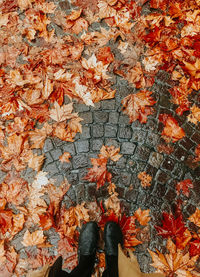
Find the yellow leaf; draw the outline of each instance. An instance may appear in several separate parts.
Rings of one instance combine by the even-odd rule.
[[[196,208],[195,214],[194,212],[189,218],[189,220],[199,227],[200,227],[200,209]]]
[[[38,245],[44,243],[44,242],[46,238],[44,236],[43,231],[39,230],[36,231],[32,233],[29,232],[29,230],[27,230],[24,235],[23,239],[22,244],[27,247],[28,246],[33,246]]]

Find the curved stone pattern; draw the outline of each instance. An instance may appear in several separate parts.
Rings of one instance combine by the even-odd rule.
[[[58,184],[66,177],[72,185],[65,198],[67,206],[70,206],[69,197],[75,204],[84,201],[100,200],[108,196],[106,185],[98,190],[95,183],[90,183],[83,179],[91,165],[90,158],[97,157],[102,145],[113,145],[120,148],[120,153],[124,155],[117,163],[110,162],[108,168],[113,176],[112,180],[116,185],[119,196],[125,208],[126,212],[130,214],[138,208],[150,209],[152,220],[150,223],[151,232],[151,237],[149,243],[144,243],[136,247],[136,252],[142,271],[147,272],[150,270],[148,265],[151,260],[148,254],[147,247],[161,249],[163,239],[157,236],[153,225],[160,223],[162,214],[161,211],[168,211],[173,210],[176,202],[176,197],[175,186],[176,182],[190,177],[194,183],[194,190],[191,192],[189,200],[181,196],[183,201],[187,200],[183,213],[186,218],[194,212],[199,199],[198,188],[200,184],[200,168],[193,169],[189,168],[186,161],[190,155],[194,155],[194,151],[196,147],[200,142],[200,132],[194,125],[187,122],[187,118],[183,116],[181,118],[177,117],[174,111],[176,107],[170,102],[167,89],[170,85],[164,80],[163,75],[159,75],[153,87],[154,91],[153,97],[158,101],[154,106],[155,110],[153,115],[149,116],[146,124],[142,124],[137,121],[129,125],[129,118],[121,110],[121,100],[130,93],[134,93],[134,89],[130,89],[127,83],[117,78],[115,89],[117,90],[115,99],[103,101],[90,108],[86,105],[75,102],[74,109],[83,119],[82,123],[83,129],[82,134],[77,135],[74,143],[65,142],[58,139],[47,139],[43,149],[46,159],[43,167],[43,171],[47,171],[50,177],[56,179]],[[186,132],[186,137],[174,144],[174,152],[170,155],[159,153],[156,146],[162,141],[161,134],[163,126],[158,120],[158,116],[161,112],[173,115],[178,121],[180,125]],[[152,185],[146,189],[141,186],[137,176],[140,171],[145,171],[152,176]],[[72,155],[71,163],[61,163],[58,158],[66,151]]]

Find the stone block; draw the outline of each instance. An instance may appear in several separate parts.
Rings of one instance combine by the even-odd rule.
[[[103,111],[95,111],[94,114],[94,121],[97,123],[106,123],[108,120],[108,113]]]
[[[87,140],[79,140],[75,142],[76,152],[79,153],[85,153],[89,151],[89,141]]]
[[[56,162],[49,164],[43,168],[43,171],[48,172],[51,178],[54,174],[55,174],[59,173],[59,169],[57,167]]]
[[[72,161],[74,169],[82,168],[87,166],[88,164],[88,159],[87,155],[81,154],[77,154],[79,155],[75,155],[72,159]]]
[[[115,108],[115,99],[108,99],[110,100],[106,100],[102,101],[102,109],[110,110],[114,110]]]
[[[88,124],[93,122],[93,119],[92,112],[90,111],[86,112],[79,113],[79,116],[83,119],[82,123],[83,121],[83,124]]]
[[[162,164],[161,168],[166,170],[171,171],[174,169],[175,165],[175,160],[172,159],[168,157],[166,157]]]
[[[62,153],[61,149],[56,148],[58,149],[54,149],[50,152],[53,159],[54,160],[58,160],[59,158],[62,154]]]
[[[93,125],[92,128],[92,134],[94,138],[96,138],[103,137],[104,133],[104,125],[98,125],[100,124],[96,125]]]
[[[54,147],[52,142],[51,139],[47,138],[45,141],[43,149],[44,152],[48,152],[52,150]]]
[[[90,110],[90,107],[86,105],[81,103],[82,104],[78,103],[75,105],[75,111],[78,112],[85,112]]]
[[[130,127],[128,126],[126,127],[120,127],[118,133],[119,138],[128,139],[130,139],[132,135],[132,132]]]
[[[129,117],[127,115],[121,114],[119,117],[119,124],[122,125],[128,125],[130,120],[129,121]]]
[[[149,157],[150,151],[150,149],[144,146],[137,146],[137,147],[134,157],[138,159],[143,161],[147,161]]]
[[[120,153],[123,154],[131,155],[133,154],[136,147],[137,146],[133,143],[129,142],[123,142],[122,144]]]
[[[163,171],[159,170],[156,175],[157,181],[162,184],[166,184],[167,182],[170,178],[170,176],[166,173]]]
[[[87,139],[91,137],[90,131],[90,127],[88,126],[82,126],[82,133],[80,134],[80,138],[83,139]]]
[[[99,151],[101,148],[103,144],[103,140],[101,139],[93,139],[92,144],[92,150],[95,151]]]
[[[110,112],[109,115],[109,123],[113,124],[117,124],[118,122],[119,117],[119,113],[117,112]]]
[[[150,146],[155,147],[157,145],[160,138],[160,136],[150,131],[148,132],[147,133],[146,145],[147,144]]]
[[[140,143],[144,143],[146,139],[146,131],[144,131],[140,129],[135,129],[134,127],[131,140],[132,141]]]
[[[150,165],[156,168],[159,168],[163,160],[164,159],[162,154],[155,152],[151,152],[150,154],[149,163]]]
[[[63,152],[68,152],[72,155],[76,154],[75,153],[75,150],[74,143],[65,143],[62,147]]]
[[[112,137],[112,138],[116,137],[117,133],[117,125],[105,125],[105,137]]]

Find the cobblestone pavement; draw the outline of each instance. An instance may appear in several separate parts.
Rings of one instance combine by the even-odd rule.
[[[130,125],[128,117],[121,112],[121,99],[134,90],[128,87],[128,83],[117,78],[116,87],[117,91],[115,99],[103,101],[91,108],[82,104],[74,104],[75,109],[83,120],[82,122],[83,130],[82,134],[77,135],[74,143],[64,142],[58,139],[54,139],[50,138],[46,139],[42,153],[45,154],[46,159],[42,170],[48,172],[49,177],[56,179],[58,185],[66,177],[72,185],[65,198],[66,204],[70,206],[72,201],[75,203],[80,203],[86,201],[100,200],[108,196],[106,185],[97,191],[95,183],[90,183],[82,178],[88,173],[87,169],[91,167],[90,158],[97,156],[102,145],[113,145],[120,148],[120,153],[123,155],[117,163],[110,162],[108,168],[113,176],[112,181],[116,184],[120,199],[126,210],[127,214],[130,214],[138,208],[151,209],[151,215],[152,219],[150,224],[151,232],[151,236],[150,243],[144,243],[136,247],[136,252],[142,271],[146,272],[150,271],[148,263],[152,261],[148,253],[147,248],[154,249],[162,249],[162,238],[158,237],[155,230],[152,226],[159,223],[162,215],[161,211],[170,211],[176,203],[175,183],[190,177],[194,183],[194,189],[191,193],[191,197],[185,202],[183,214],[186,218],[194,212],[199,200],[200,174],[200,166],[192,169],[188,166],[188,157],[194,154],[194,150],[200,142],[200,131],[193,125],[187,122],[186,117],[177,117],[174,111],[175,109],[174,105],[170,102],[167,90],[171,85],[166,78],[165,74],[161,72],[158,76],[154,88],[154,97],[157,101],[154,114],[149,116],[146,124],[142,124],[137,121]],[[187,136],[179,142],[174,143],[174,152],[170,155],[158,153],[157,146],[162,140],[161,135],[161,131],[163,127],[158,120],[158,114],[165,113],[172,114],[178,121],[180,125],[186,132]],[[151,187],[146,188],[142,188],[137,176],[140,171],[145,171],[153,177]],[[72,155],[71,163],[61,163],[58,158],[66,151]],[[24,177],[30,179],[33,172],[29,169],[24,173]],[[51,243],[54,243],[55,236],[52,233],[52,238]],[[184,202],[187,199],[182,196]],[[69,196],[71,200],[69,203]]]
[[[129,86],[128,82],[117,76],[113,89],[116,89],[116,95],[115,99],[100,102],[91,107],[74,102],[74,111],[79,113],[79,117],[83,118],[82,125],[82,134],[76,135],[74,143],[65,142],[55,138],[47,138],[43,150],[33,150],[40,154],[45,154],[45,161],[42,170],[48,172],[48,176],[56,180],[58,186],[66,177],[71,186],[64,199],[67,206],[85,201],[101,200],[108,196],[107,185],[97,190],[96,183],[90,183],[83,179],[91,165],[90,158],[96,158],[103,144],[104,145],[113,145],[120,148],[120,153],[122,156],[117,163],[110,161],[107,169],[113,174],[112,182],[116,184],[119,197],[125,208],[127,214],[131,215],[138,208],[151,209],[150,238],[147,242],[137,246],[135,252],[143,272],[148,272],[156,270],[148,266],[151,261],[151,259],[146,248],[162,250],[163,241],[162,237],[156,235],[156,231],[153,226],[160,223],[162,211],[168,211],[172,210],[176,204],[177,195],[175,189],[175,185],[178,181],[190,178],[193,180],[194,188],[191,192],[189,199],[182,195],[178,197],[184,201],[183,215],[186,219],[195,211],[196,207],[200,202],[200,167],[192,167],[190,163],[190,156],[195,156],[194,151],[198,144],[200,144],[200,129],[193,124],[187,121],[187,117],[183,114],[180,118],[175,112],[177,106],[172,103],[171,104],[168,89],[174,85],[165,72],[160,71],[157,75],[155,83],[152,88],[153,93],[152,95],[157,102],[154,106],[155,112],[148,119],[146,124],[141,124],[138,120],[130,124],[128,116],[124,115],[122,111],[121,100],[128,95],[135,92],[133,88]],[[158,115],[162,113],[171,114],[178,122],[180,126],[184,129],[186,136],[178,142],[174,143],[174,151],[169,155],[158,152],[157,145],[162,142],[161,133],[164,126],[159,122]],[[152,178],[152,185],[146,189],[142,187],[137,177],[138,173],[145,170]],[[21,243],[24,231],[21,231],[12,242],[23,258],[23,247]],[[49,241],[53,246],[59,240],[53,228],[48,233]],[[59,157],[65,152],[69,152],[72,157],[70,163],[61,163]],[[22,175],[27,180],[32,180],[36,173],[32,169],[28,168]],[[0,172],[0,179],[3,180],[5,173]],[[115,48],[110,45],[113,53],[117,55]],[[69,101],[66,97],[65,104]]]

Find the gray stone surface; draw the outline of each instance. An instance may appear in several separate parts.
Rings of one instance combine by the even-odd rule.
[[[93,125],[92,128],[92,134],[94,138],[98,138],[103,137],[104,133],[104,125],[96,124],[97,125]]]
[[[117,134],[117,129],[118,131],[117,125],[105,125],[105,137],[108,137],[115,138]]]
[[[85,153],[89,151],[89,144],[88,140],[80,140],[75,142],[76,152],[79,153],[83,153],[83,152]]]
[[[124,154],[132,155],[133,154],[136,147],[136,145],[130,142],[123,142],[121,148],[121,153]]]
[[[117,112],[110,112],[109,115],[109,123],[112,124],[117,124],[118,122],[119,117],[119,113]]]
[[[97,123],[106,123],[108,120],[108,113],[103,111],[95,111],[94,114],[94,121]]]
[[[118,134],[119,138],[126,139],[130,139],[132,135],[131,127],[127,126],[125,127],[119,127]]]
[[[86,167],[88,164],[88,156],[84,154],[77,154],[79,155],[75,155],[73,158],[73,167],[76,169]]]

